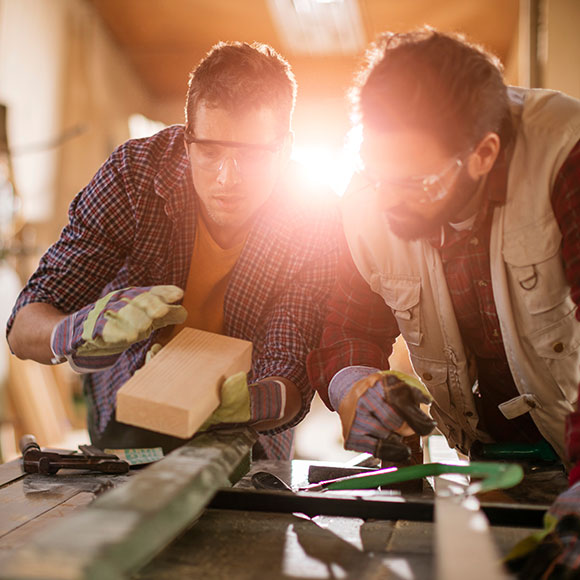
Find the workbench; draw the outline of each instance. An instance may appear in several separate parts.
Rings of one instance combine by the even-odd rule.
[[[426,579],[435,577],[434,524],[432,520],[432,494],[426,486],[416,494],[404,494],[408,502],[392,503],[370,491],[345,496],[334,492],[298,494],[256,491],[251,484],[251,474],[260,470],[273,472],[294,487],[308,483],[309,468],[326,464],[306,461],[252,463],[248,474],[229,489],[215,469],[197,465],[194,483],[189,465],[208,462],[207,451],[214,445],[210,439],[201,450],[190,450],[175,459],[170,455],[156,465],[158,479],[151,479],[152,466],[128,475],[108,475],[78,472],[53,475],[23,474],[18,460],[0,466],[0,578],[80,578],[78,570],[87,568],[86,561],[98,559],[103,562],[86,574],[91,578],[131,578],[165,580],[188,578],[222,579],[337,578],[373,579],[377,578]],[[530,526],[491,525],[491,534],[501,554],[505,554],[520,539],[534,532],[542,512],[531,510]],[[167,496],[177,497],[182,466],[190,474],[182,489],[200,486],[207,488],[198,508],[192,509],[199,495],[182,494],[177,502],[161,505],[159,497],[166,489],[150,482],[166,478]],[[218,458],[224,472],[233,470],[253,441],[251,437],[230,451],[234,438],[223,442],[228,466]],[[168,544],[154,539],[187,511],[193,518]],[[63,550],[54,534],[72,536],[62,539]],[[500,517],[491,509],[488,513],[492,522]],[[99,510],[94,510],[91,504],[98,495]],[[94,535],[113,537],[108,544]],[[145,506],[138,496],[143,493],[149,498]],[[116,551],[109,546],[118,541],[121,549]],[[74,562],[77,552],[81,552],[81,564]],[[131,498],[123,497],[123,491],[131,489]],[[142,551],[150,540],[148,556]],[[96,529],[95,521],[102,522],[103,529]],[[125,507],[119,508],[115,501],[124,502]],[[126,556],[131,562],[118,564]],[[521,511],[522,506],[507,506]],[[148,519],[140,519],[146,511]],[[168,471],[161,469],[163,461]]]

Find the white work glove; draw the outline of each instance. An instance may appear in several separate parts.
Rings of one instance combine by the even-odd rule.
[[[68,316],[54,327],[51,337],[51,348],[55,357],[52,362],[62,362],[67,359],[75,371],[82,372],[92,372],[112,367],[121,354],[133,344],[146,339],[154,330],[170,325],[183,323],[188,315],[183,306],[171,304],[183,298],[183,290],[175,286],[164,286],[134,287],[113,291],[95,302]]]

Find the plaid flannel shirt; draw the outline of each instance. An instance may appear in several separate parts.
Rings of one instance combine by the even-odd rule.
[[[46,253],[17,300],[7,326],[9,332],[16,311],[30,302],[46,302],[66,313],[74,312],[113,289],[135,286],[170,284],[185,288],[195,237],[197,204],[183,142],[183,126],[172,126],[147,139],[131,140],[119,147],[102,166],[86,188],[77,195],[69,208],[69,222],[58,240]],[[300,391],[302,399],[301,411],[292,423],[272,431],[260,441],[270,458],[289,457],[293,432],[286,429],[298,423],[308,411],[313,393],[306,376],[305,361],[307,353],[318,344],[328,296],[336,275],[337,243],[340,222],[334,196],[318,195],[293,182],[279,187],[261,210],[232,273],[224,301],[224,328],[227,335],[251,341],[254,348],[249,383],[271,376],[281,376],[293,382]],[[146,353],[158,336],[158,330],[148,339],[129,348],[112,368],[85,376],[85,388],[92,404],[94,431],[101,433],[113,415],[117,391],[144,362]]]
[[[497,409],[497,403],[517,395],[505,353],[491,283],[489,240],[491,225],[490,215],[492,206],[505,201],[508,167],[501,158],[486,183],[486,201],[472,231],[455,232],[447,226],[445,230],[445,242],[440,250],[446,274],[446,280],[462,335],[478,357],[479,382],[483,405],[482,409],[489,422],[493,418],[504,423],[490,427],[499,436],[508,422]],[[387,369],[393,343],[399,333],[394,315],[379,295],[373,292],[359,273],[351,257],[347,247],[344,243],[338,269],[338,281],[330,299],[320,347],[308,356],[308,371],[312,384],[329,407],[328,384],[336,372],[349,365],[364,365]],[[566,276],[571,288],[571,295],[576,304],[580,306],[580,141],[570,153],[560,169],[551,196],[553,210],[563,236],[562,253]],[[580,459],[580,412],[574,412],[569,417],[567,424],[567,447],[570,458],[577,463]],[[534,440],[534,434],[537,430],[531,419],[527,416],[515,420],[510,432],[525,441]],[[572,472],[572,478],[580,479],[580,467]],[[437,247],[439,239],[430,241]],[[575,314],[580,321],[580,308]]]

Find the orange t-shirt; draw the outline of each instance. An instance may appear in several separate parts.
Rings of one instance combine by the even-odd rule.
[[[202,218],[200,216],[197,221],[196,234],[190,267],[184,297],[182,303],[188,313],[187,321],[173,328],[172,337],[185,327],[194,328],[216,333],[223,333],[223,310],[225,294],[232,270],[244,247],[245,240],[232,248],[226,249],[221,248],[211,236]]]

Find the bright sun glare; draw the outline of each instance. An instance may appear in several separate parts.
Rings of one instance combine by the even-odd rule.
[[[295,144],[292,157],[305,168],[307,174],[313,181],[329,186],[337,195],[342,196],[357,166],[358,153],[362,137],[361,127],[354,127],[348,134],[342,149],[328,147],[320,145]]]
[[[297,142],[294,146],[292,158],[303,167],[308,178],[314,182],[330,187],[337,195],[342,196],[345,191],[352,176],[357,167],[358,153],[362,139],[362,130],[358,126],[351,129],[346,136],[343,148],[320,145],[313,145]],[[141,115],[137,114],[131,116],[129,120],[130,138],[137,138],[150,136],[164,127],[163,123],[151,120]]]

